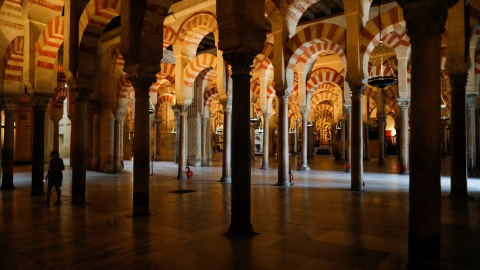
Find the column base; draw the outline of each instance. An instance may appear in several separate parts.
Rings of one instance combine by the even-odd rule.
[[[267,170],[265,169],[270,169],[269,165],[267,163],[266,166],[265,164],[263,168],[260,169]]]
[[[307,165],[302,165],[302,167],[298,170],[301,171],[306,171],[311,170],[309,166]]]
[[[37,191],[31,191],[30,195],[33,196],[45,196],[46,194],[43,190],[39,190]]]
[[[132,213],[132,217],[146,217],[151,215],[152,214],[148,211],[149,210],[144,208],[146,207],[134,207],[134,209]]]
[[[454,200],[473,200],[474,198],[474,197],[467,195],[469,194],[458,195],[454,195],[450,194],[447,198]]]
[[[385,162],[383,161],[378,161],[377,165],[381,166],[385,165]]]
[[[12,185],[2,185],[0,188],[0,190],[12,190],[16,188]]]
[[[4,174],[2,179],[1,190],[11,190],[15,189],[13,182],[13,174]]]
[[[187,179],[187,176],[185,175],[179,175],[175,178],[181,180]]]
[[[288,186],[293,185],[289,183],[291,182],[278,182],[273,186]]]
[[[219,181],[219,182],[226,183],[230,183],[231,181],[231,177],[227,176],[222,176],[222,177]]]
[[[232,225],[230,225],[228,231],[223,235],[229,238],[238,239],[247,239],[252,238],[257,235],[260,234],[255,232],[254,232],[252,227],[251,225],[246,227],[241,226],[237,227]]]

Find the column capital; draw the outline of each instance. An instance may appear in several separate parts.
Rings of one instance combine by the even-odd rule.
[[[202,126],[203,125],[207,124],[210,119],[211,118],[203,117],[201,119]]]
[[[269,118],[271,116],[271,112],[265,112],[267,113],[262,113],[262,114],[264,118],[265,120],[265,118]]]
[[[478,95],[472,94],[470,95],[466,95],[466,107],[469,108],[475,108],[476,103]]]
[[[432,0],[420,1],[415,1],[399,0],[398,3],[402,7],[407,29],[409,34],[411,43],[417,43],[420,45],[425,38],[435,36],[439,37],[445,30],[445,24],[448,14],[447,1],[436,1]]]
[[[249,75],[250,73],[252,64],[255,57],[259,52],[253,49],[244,47],[238,47],[240,48],[231,49],[224,51],[223,54],[224,59],[232,66],[232,76],[238,74]]]
[[[222,95],[219,100],[223,107],[223,110],[226,111],[230,112],[232,108],[232,99],[231,95]]]
[[[2,105],[5,111],[16,111],[16,109],[19,103],[19,100],[14,98],[5,98],[3,101]]]
[[[34,94],[31,100],[35,111],[45,111],[47,107],[51,100],[51,94]]]
[[[399,107],[400,107],[402,111],[407,110],[410,106],[410,99],[408,98],[397,98],[397,103]]]
[[[172,110],[173,108],[174,112],[183,113],[185,113],[187,110],[189,106],[190,105],[182,104],[175,104],[177,105],[172,105]]]
[[[302,116],[302,118],[306,119],[307,117],[308,119],[308,114],[311,112],[308,110],[303,110],[305,111],[300,111],[300,112]]]
[[[465,87],[467,83],[468,78],[468,74],[465,69],[465,72],[461,72],[457,73],[449,74],[450,84],[452,89],[461,88]]]

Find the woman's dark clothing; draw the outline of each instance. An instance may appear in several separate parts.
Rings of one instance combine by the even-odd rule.
[[[63,175],[61,171],[65,169],[62,158],[52,158],[50,161],[48,175],[48,185],[51,186],[56,185],[54,186],[58,187],[62,186]]]

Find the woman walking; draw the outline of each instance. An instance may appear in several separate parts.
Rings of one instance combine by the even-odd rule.
[[[50,155],[51,161],[50,159],[49,167],[46,178],[48,178],[48,182],[47,199],[42,204],[49,206],[50,201],[50,197],[52,192],[52,188],[54,185],[56,190],[57,196],[57,201],[53,205],[61,205],[60,195],[61,197],[61,191],[60,187],[62,186],[63,175],[62,170],[65,169],[63,161],[59,156],[58,150],[53,150]]]

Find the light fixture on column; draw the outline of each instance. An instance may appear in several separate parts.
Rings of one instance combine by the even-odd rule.
[[[263,129],[261,125],[260,124],[257,130],[258,133],[263,133],[264,130]]]
[[[295,129],[289,129],[289,133],[291,134],[295,133]]]
[[[398,81],[394,73],[391,65],[386,51],[386,47],[382,40],[382,28],[380,12],[381,8],[381,1],[379,1],[378,9],[379,27],[380,32],[379,35],[379,41],[376,47],[375,54],[372,67],[369,73],[368,85],[373,87],[384,88],[394,84]],[[385,75],[384,72],[386,68],[390,68],[392,75],[390,76]],[[375,77],[373,74],[373,70],[379,70],[380,72]],[[384,57],[388,65],[388,66],[384,65]],[[380,60],[377,66],[377,58],[379,56]]]
[[[152,102],[150,98],[149,101],[149,114],[153,114],[154,112],[154,107]]]
[[[307,123],[307,127],[309,127],[313,126],[313,125],[312,121],[310,121]]]
[[[172,129],[171,134],[176,134],[177,133],[176,130],[176,124],[175,120],[171,120],[172,124]]]

